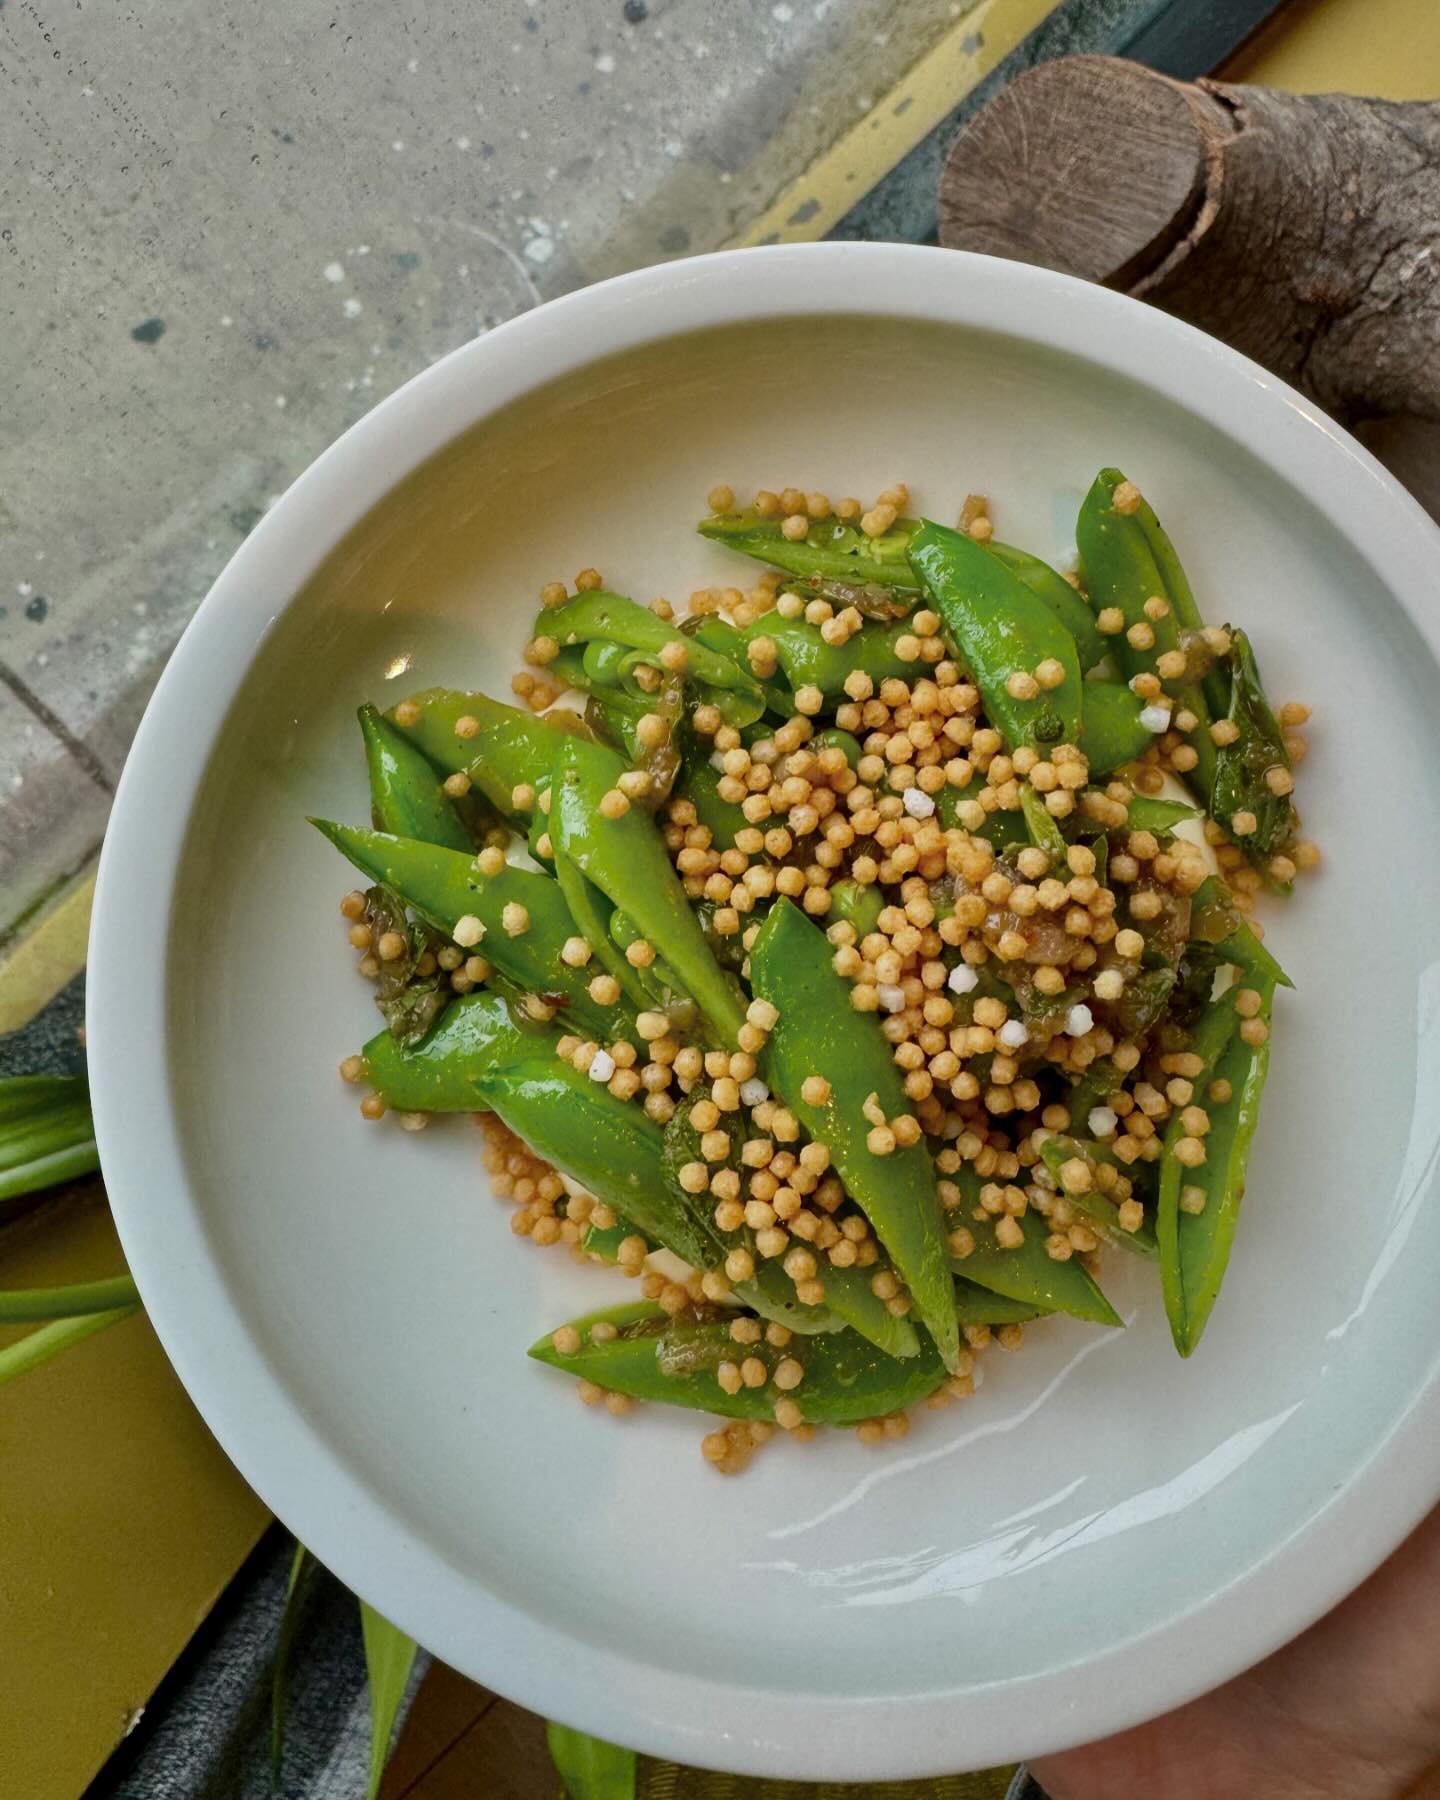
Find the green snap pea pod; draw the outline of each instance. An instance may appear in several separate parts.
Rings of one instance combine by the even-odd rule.
[[[839,748],[842,752],[850,769],[855,769],[863,753],[860,743],[852,734],[837,727],[830,727],[815,734],[808,747],[817,752],[829,748]]]
[[[581,1343],[569,1354],[555,1348],[554,1333],[542,1337],[528,1352],[536,1360],[607,1389],[648,1400],[736,1418],[771,1420],[779,1398],[793,1398],[807,1423],[850,1425],[911,1406],[936,1389],[945,1377],[940,1358],[926,1342],[916,1356],[897,1362],[852,1331],[818,1335],[776,1350],[763,1343],[741,1348],[730,1337],[728,1317],[711,1312],[670,1320],[656,1305],[638,1303],[589,1314],[570,1322]],[[771,1372],[783,1357],[800,1362],[804,1372],[799,1386],[785,1396],[770,1383],[728,1394],[715,1379],[720,1362],[737,1362],[756,1355]],[[590,1333],[593,1325],[614,1326],[616,1334],[597,1342]]]
[[[1280,727],[1270,707],[1246,633],[1236,630],[1232,636],[1227,717],[1240,731],[1235,741],[1219,749],[1210,810],[1217,820],[1232,829],[1237,814],[1249,811],[1256,819],[1256,830],[1236,837],[1245,849],[1267,856],[1280,849],[1293,830],[1294,816],[1290,795],[1273,793],[1266,780],[1267,773],[1277,769],[1288,772],[1291,760]]]
[[[1200,817],[1194,808],[1179,802],[1138,794],[1129,801],[1129,830],[1148,830],[1157,834],[1172,833],[1176,824]]]
[[[834,519],[812,523],[805,539],[793,540],[785,537],[780,518],[763,518],[750,510],[704,518],[697,527],[700,535],[801,579],[812,576],[831,577],[847,583],[871,584],[918,595],[921,587],[907,560],[907,549],[917,525],[914,520],[898,519],[887,533],[873,539],[857,528]]]
[[[1075,587],[1046,562],[1021,549],[992,540],[983,547],[1017,575],[1044,603],[1074,639],[1079,653],[1082,672],[1089,671],[1109,654],[1109,643],[1098,630],[1093,612]]]
[[[1083,502],[1077,523],[1077,544],[1092,606],[1098,611],[1116,607],[1124,618],[1126,632],[1139,625],[1149,626],[1154,642],[1148,649],[1137,649],[1123,633],[1112,639],[1115,658],[1128,678],[1140,673],[1156,673],[1157,656],[1180,647],[1180,623],[1175,602],[1137,515],[1118,512],[1113,503],[1114,491],[1124,479],[1119,469],[1102,469]],[[1190,781],[1207,802],[1214,784],[1216,766],[1215,747],[1209,731],[1212,718],[1201,686],[1195,682],[1165,684],[1178,707],[1190,709],[1199,721],[1187,739],[1199,757]],[[1145,610],[1146,601],[1155,596],[1169,600],[1171,609],[1159,619],[1150,619]]]
[[[877,1102],[888,1120],[910,1110],[889,1046],[874,1016],[856,1012],[850,1003],[850,984],[831,967],[832,949],[823,933],[786,899],[773,906],[751,950],[751,985],[756,996],[772,1004],[778,1015],[766,1052],[769,1083],[815,1141],[828,1145],[834,1166],[851,1198],[862,1208],[912,1296],[916,1315],[930,1332],[947,1367],[955,1366],[958,1342],[944,1225],[933,1165],[922,1142],[877,1157],[868,1147],[867,1103]],[[803,1084],[809,1076],[822,1073],[831,1085],[828,1099],[818,1106],[803,1099]]]
[[[584,673],[593,687],[621,688],[626,659],[633,654],[626,646],[607,639],[593,639],[584,644],[581,654]]]
[[[748,824],[740,805],[722,799],[718,790],[720,775],[706,757],[692,763],[687,767],[679,785],[680,796],[691,801],[695,807],[698,822],[711,831],[713,847],[723,850],[733,847],[736,833],[746,828]]]
[[[649,1009],[655,1002],[655,988],[645,978],[645,972],[631,966],[624,954],[624,945],[617,942],[612,934],[614,910],[605,895],[590,882],[568,855],[561,853],[555,856],[555,874],[575,924],[601,967],[616,979],[630,1004],[638,1011]]]
[[[391,1108],[405,1112],[472,1112],[480,1110],[474,1084],[477,1077],[499,1066],[543,1054],[559,1034],[518,1014],[503,995],[481,990],[454,999],[418,1046],[404,1050],[388,1030],[379,1032],[362,1050],[369,1080]]]
[[[1048,1314],[1049,1308],[1011,1299],[958,1276],[954,1280],[957,1319],[961,1326],[984,1324],[997,1326],[1012,1323],[1023,1323]]]
[[[1156,1223],[1165,1308],[1177,1348],[1186,1334],[1186,1305],[1179,1251],[1179,1199],[1182,1186],[1193,1184],[1191,1171],[1175,1154],[1180,1139],[1186,1136],[1182,1113],[1176,1110],[1167,1126],[1161,1158]],[[1193,1031],[1189,1049],[1202,1059],[1202,1072],[1194,1079],[1198,1091],[1203,1092],[1217,1064],[1235,1038],[1239,1020],[1235,1007],[1235,989],[1231,988],[1210,1002]]]
[[[1026,815],[1020,808],[1010,810],[998,809],[987,813],[981,826],[967,828],[975,835],[986,838],[998,851],[1008,844],[1023,846],[1031,841]],[[933,796],[936,802],[936,816],[943,828],[952,829],[960,825],[960,807],[968,801],[978,801],[980,789],[974,784],[969,788],[959,789],[947,784]]]
[[[631,917],[677,979],[680,991],[694,1001],[723,1042],[734,1046],[745,1010],[734,985],[717,963],[651,818],[633,807],[614,820],[601,813],[602,798],[615,788],[626,767],[618,756],[602,746],[571,740],[561,748],[552,788],[551,833],[558,852],[570,859],[591,883]]]
[[[996,1237],[996,1219],[975,1217],[982,1180],[968,1164],[955,1175],[967,1202],[951,1221],[969,1230],[975,1245],[966,1256],[952,1260],[953,1272],[968,1281],[1036,1309],[1066,1313],[1087,1321],[1118,1328],[1123,1323],[1078,1257],[1061,1262],[1050,1257],[1045,1245],[1051,1229],[1043,1218],[1031,1209],[1018,1221],[1023,1237],[1019,1246],[1004,1248]]]
[[[886,905],[883,893],[876,884],[863,885],[850,878],[835,884],[830,890],[832,922],[842,920],[852,924],[860,939],[877,930],[880,915]]]
[[[359,709],[358,716],[365,745],[371,797],[372,822],[375,829],[473,854],[473,841],[450,798],[443,792],[436,769],[413,741],[368,703]]]
[[[723,1233],[714,1221],[715,1198],[708,1193],[690,1194],[679,1180],[682,1166],[701,1160],[700,1134],[691,1121],[693,1106],[709,1094],[709,1089],[695,1088],[664,1128],[661,1169],[674,1202],[689,1212],[696,1225],[714,1244],[711,1262],[718,1266],[732,1249],[744,1248],[756,1261],[753,1279],[733,1286],[734,1297],[764,1317],[805,1335],[843,1329],[846,1321],[831,1303],[828,1283],[826,1303],[809,1307],[797,1297],[794,1283],[777,1262],[757,1256],[754,1233],[743,1225],[737,1232]],[[912,1354],[917,1346],[913,1330],[907,1326],[902,1334],[889,1333],[881,1345],[891,1354]],[[724,1166],[740,1171],[739,1143],[733,1133]]]
[[[1074,1136],[1056,1133],[1046,1140],[1041,1151],[1043,1161],[1070,1205],[1108,1243],[1118,1245],[1153,1261],[1159,1254],[1153,1227],[1146,1221],[1135,1231],[1128,1231],[1120,1224],[1118,1205],[1095,1186],[1078,1193],[1066,1185],[1061,1172],[1065,1164],[1073,1160],[1080,1160],[1092,1171],[1102,1163],[1113,1164],[1114,1160],[1101,1144]]]
[[[550,836],[548,815],[539,804],[540,797],[550,785],[550,779],[547,773],[535,782],[537,803],[530,816],[526,832],[527,849],[532,858],[552,875],[555,871],[553,841]]]
[[[1077,742],[1083,698],[1079,656],[1075,640],[1050,610],[1016,574],[967,535],[926,520],[911,543],[911,563],[928,586],[938,609],[983,694],[988,715],[1013,747]],[[1032,699],[1016,699],[1006,685],[1015,671],[1031,672],[1046,660],[1058,662],[1064,671],[1062,682]]]
[[[1223,959],[1235,964],[1248,976],[1265,978],[1282,987],[1293,988],[1294,983],[1235,906],[1228,887],[1218,876],[1210,876],[1192,898],[1191,936],[1214,945]]]
[[[1170,600],[1181,628],[1196,633],[1204,628],[1204,621],[1187,576],[1172,542],[1149,503],[1142,498],[1135,515],[1164,583],[1163,591]],[[1213,718],[1225,716],[1228,694],[1223,672],[1213,667],[1202,677],[1202,687]]]
[[[761,688],[746,668],[706,646],[697,634],[686,634],[630,599],[600,589],[579,594],[558,607],[543,611],[536,623],[536,632],[554,638],[563,648],[602,639],[645,654],[659,666],[661,652],[676,646],[685,652],[684,673],[703,690],[730,724],[738,726],[752,722],[765,709]]]
[[[1252,1047],[1237,1036],[1216,1065],[1216,1076],[1231,1083],[1232,1098],[1222,1105],[1210,1105],[1212,1128],[1206,1139],[1207,1159],[1200,1184],[1206,1191],[1206,1207],[1196,1215],[1179,1208],[1176,1219],[1180,1284],[1185,1311],[1175,1340],[1182,1357],[1192,1354],[1213,1308],[1228,1263],[1245,1186],[1246,1169],[1269,1065],[1269,1041]],[[1269,1022],[1274,989],[1267,983],[1260,987],[1263,1004],[1259,1017]]]
[[[393,709],[384,716],[435,765],[449,773],[463,772],[506,818],[528,817],[529,808],[517,808],[512,801],[515,789],[534,785],[537,771],[549,770],[559,745],[571,734],[571,728],[540,716],[505,705],[482,693],[435,688],[410,696],[411,703],[421,709],[414,725],[399,726]],[[463,739],[455,731],[458,720],[468,717],[478,722],[478,732]]]
[[[684,985],[663,958],[657,957],[644,968],[631,968],[632,976],[638,977],[649,997],[646,1004],[649,1008],[667,1011],[678,1026],[687,1031],[694,1030],[696,1008],[687,996]],[[644,935],[633,919],[618,906],[610,913],[609,934],[612,944],[623,952]],[[719,962],[719,956],[711,936],[705,940]],[[697,912],[703,934],[705,928],[703,917]]]
[[[1057,821],[1048,812],[1041,794],[1027,782],[1021,785],[1021,809],[1031,842],[1049,856],[1053,868],[1064,867],[1067,848],[1066,841]]]
[[[543,996],[550,1003],[561,1005],[566,1022],[609,1040],[629,1034],[634,1015],[623,1006],[600,1006],[586,991],[591,971],[571,968],[561,960],[560,949],[576,928],[559,884],[549,876],[508,866],[493,878],[481,875],[472,856],[398,837],[315,819],[310,820],[354,865],[375,880],[394,889],[426,922],[450,936],[460,918],[473,914],[485,928],[476,950],[521,992]],[[513,936],[504,929],[503,908],[512,903],[526,908],[529,923],[525,930]]]
[[[612,1096],[604,1084],[575,1069],[569,1062],[554,1055],[490,1071],[475,1084],[482,1100],[536,1152],[621,1213],[643,1233],[701,1271],[714,1265],[714,1243],[673,1196],[662,1174],[663,1132],[638,1106]]]
[[[1105,1104],[1109,1097],[1123,1089],[1124,1076],[1108,1058],[1096,1058],[1072,1088],[1064,1103],[1070,1113],[1072,1125],[1077,1135],[1081,1130],[1087,1130],[1090,1111]]]
[[[1139,718],[1146,704],[1123,683],[1088,679],[1082,686],[1082,705],[1079,744],[1086,757],[1092,780],[1102,780],[1125,764],[1136,760],[1155,744],[1155,735]]]
[[[586,1228],[581,1247],[585,1253],[608,1264],[617,1263],[620,1244],[631,1236],[638,1235],[645,1238],[629,1220],[618,1218],[613,1226],[602,1228],[591,1225]],[[654,1248],[647,1238],[647,1248]]]
[[[695,636],[708,645],[729,644],[747,668],[748,645],[760,638],[773,643],[783,682],[769,677],[762,685],[770,707],[789,715],[795,711],[793,695],[803,687],[817,687],[827,702],[843,698],[845,680],[857,670],[869,675],[876,685],[892,677],[912,678],[930,666],[898,655],[897,643],[914,633],[905,619],[887,623],[867,623],[843,645],[827,644],[819,629],[802,618],[788,618],[770,611],[738,631],[722,620],[707,619]]]

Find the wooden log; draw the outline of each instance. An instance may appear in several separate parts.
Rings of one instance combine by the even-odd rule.
[[[1301,96],[1210,81],[1184,84],[1119,59],[1085,56],[1048,61],[1016,79],[958,135],[940,181],[940,242],[1053,267],[1129,292],[1201,326],[1280,374],[1350,426],[1400,415],[1428,424],[1402,434],[1411,453],[1440,420],[1440,103],[1395,103],[1337,95]]]

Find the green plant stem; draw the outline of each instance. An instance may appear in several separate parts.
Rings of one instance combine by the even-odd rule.
[[[79,1318],[139,1305],[140,1297],[133,1281],[127,1274],[115,1277],[57,1287],[0,1290],[0,1323],[10,1323]]]
[[[94,1334],[132,1315],[137,1309],[133,1304],[108,1311],[84,1314],[78,1317],[62,1319],[40,1328],[0,1352],[0,1386],[30,1372]]]

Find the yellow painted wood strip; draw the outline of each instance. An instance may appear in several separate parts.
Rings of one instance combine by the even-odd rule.
[[[18,1030],[30,1021],[84,966],[94,891],[94,874],[83,875],[0,960],[0,1035]]]
[[[1268,85],[1293,92],[1342,92],[1400,100],[1440,98],[1440,7],[1435,0],[1292,0],[1279,15],[1226,64],[1221,72],[1225,80]]]
[[[0,1639],[5,1649],[5,1696],[0,1703],[0,1793],[18,1800],[74,1800],[135,1719],[268,1523],[269,1515],[216,1445],[182,1390],[144,1316],[136,1314],[0,1390]],[[124,1269],[123,1256],[98,1183],[88,1182],[0,1229],[5,1285],[44,1286],[111,1275]],[[0,1326],[0,1347],[35,1328]]]
[[[765,213],[733,241],[736,245],[776,241],[808,241],[821,238],[1054,10],[1058,0],[980,0],[864,117],[782,192]]]

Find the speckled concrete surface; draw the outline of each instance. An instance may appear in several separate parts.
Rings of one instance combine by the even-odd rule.
[[[494,0],[375,8],[334,0],[226,10],[204,0],[79,6],[54,0],[0,0],[0,394],[0,932],[93,852],[135,724],[167,654],[215,575],[265,508],[326,444],[395,386],[451,348],[541,299],[602,275],[730,241],[973,0],[636,0]]]

